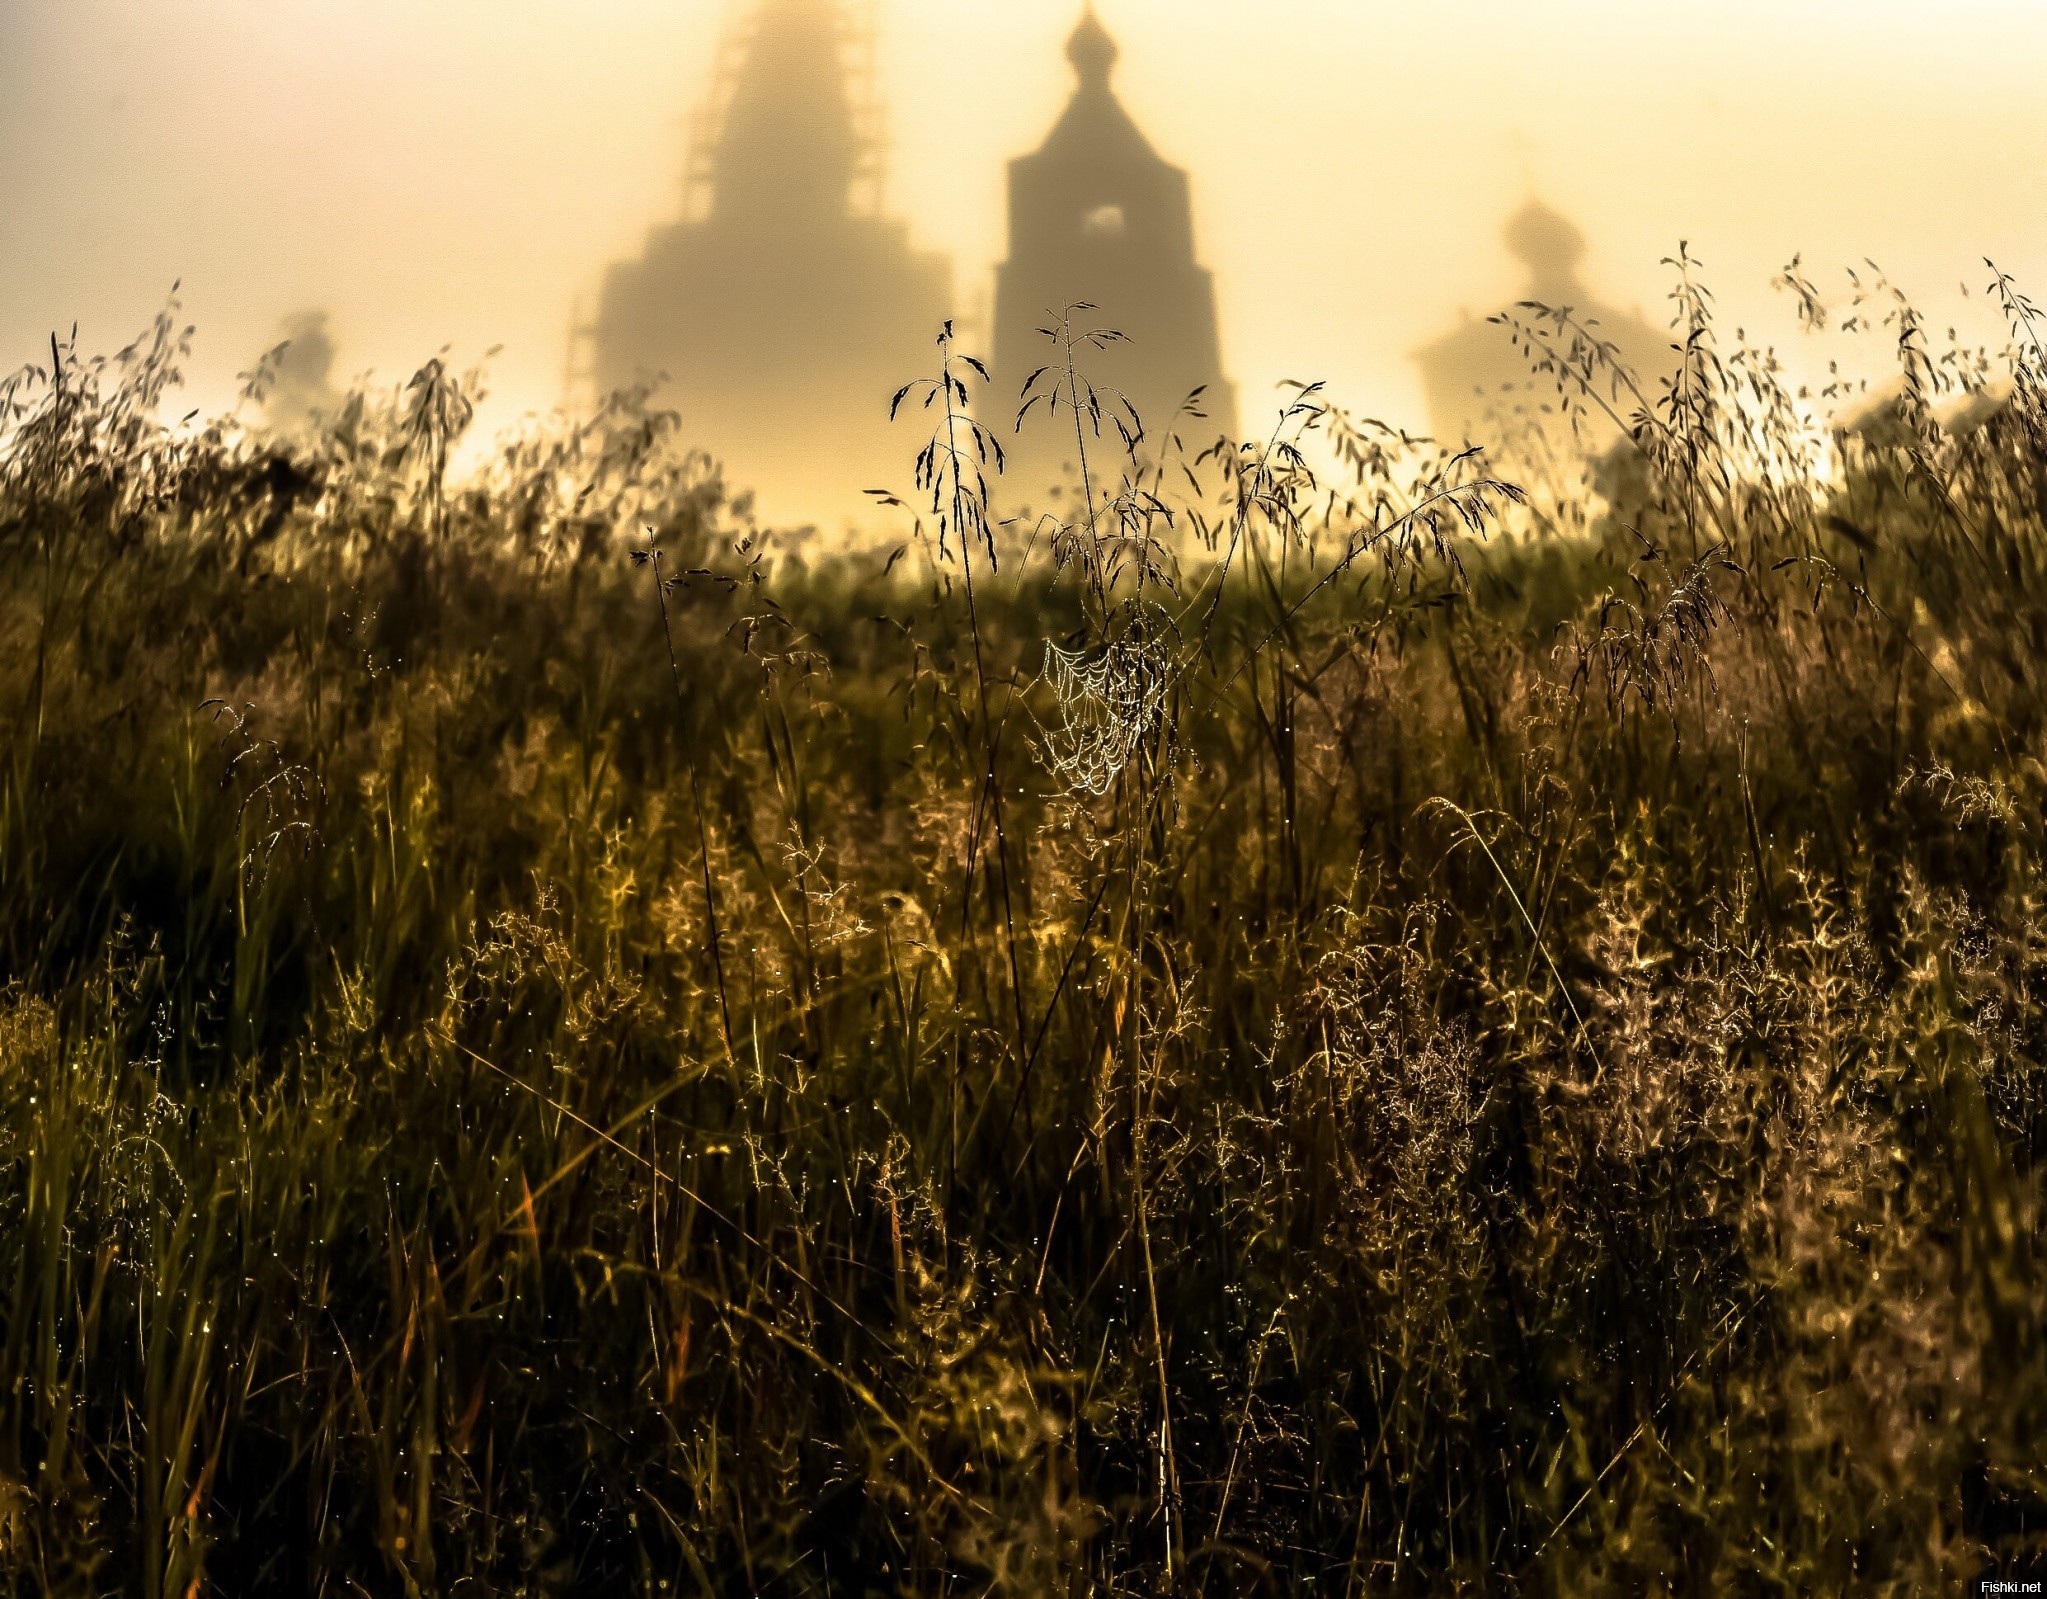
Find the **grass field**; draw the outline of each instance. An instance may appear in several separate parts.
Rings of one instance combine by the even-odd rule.
[[[113,362],[58,346],[0,402],[0,1568],[17,1594],[1932,1594],[2047,1542],[2040,1156],[2047,1151],[2047,367],[2030,308],[2007,290],[2014,346],[1992,369],[1930,350],[1908,306],[1882,309],[1902,385],[1868,425],[1832,436],[1682,280],[1675,379],[1638,394],[1567,317],[1527,313],[1532,357],[1567,403],[1632,425],[1589,489],[1518,493],[1488,466],[1352,419],[1310,389],[1263,440],[1144,475],[1088,416],[1085,339],[1047,377],[1091,462],[1060,523],[991,525],[978,440],[1014,415],[947,346],[901,403],[905,484],[877,549],[791,559],[641,399],[510,441],[467,481],[450,471],[474,393],[439,364],[287,441],[228,420],[165,425],[184,336],[172,319]],[[2003,386],[1950,428],[1935,413],[1994,376]]]

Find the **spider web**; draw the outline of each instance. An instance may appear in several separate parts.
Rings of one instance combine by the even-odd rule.
[[[1069,788],[1100,797],[1108,791],[1157,721],[1171,683],[1165,651],[1154,641],[1125,639],[1091,650],[1070,650],[1047,640],[1042,678],[1054,692],[1060,724],[1046,732],[1044,751],[1051,768]]]

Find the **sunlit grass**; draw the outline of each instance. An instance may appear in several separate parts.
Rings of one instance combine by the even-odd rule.
[[[1997,401],[1950,431],[1935,407],[1990,374],[1932,358],[1906,323],[1901,397],[1820,463],[1767,363],[1727,359],[1686,264],[1675,380],[1632,390],[1560,310],[1524,320],[1562,403],[1610,406],[1633,433],[1586,490],[1523,497],[1505,471],[1354,418],[1300,390],[1264,441],[1211,450],[1192,412],[1128,453],[1087,389],[1085,337],[1054,347],[1030,426],[1078,427],[1092,464],[1055,519],[1003,524],[994,446],[1015,412],[948,343],[901,403],[909,491],[875,515],[900,536],[877,552],[789,561],[643,395],[505,446],[472,482],[448,475],[475,389],[438,365],[295,436],[158,422],[180,353],[175,323],[106,365],[59,346],[0,401],[0,967],[0,1564],[18,1593],[1934,1592],[2043,1538],[2040,1204],[2047,452],[2040,349],[2021,301]]]

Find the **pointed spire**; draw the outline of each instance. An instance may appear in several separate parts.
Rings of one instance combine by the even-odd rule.
[[[1121,50],[1097,17],[1090,2],[1068,43],[1067,54],[1080,79],[1082,89],[1086,91],[1105,92]]]

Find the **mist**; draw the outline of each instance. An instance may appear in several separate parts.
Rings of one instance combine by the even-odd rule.
[[[1943,0],[0,0],[0,1587],[7,1595],[1280,1596],[2041,1593],[2047,1573],[2047,2]]]
[[[1701,260],[1726,322],[1781,345],[1794,371],[1856,357],[1802,336],[1771,279],[1796,252],[1824,284],[1871,259],[1941,327],[1986,340],[1996,328],[1974,301],[1987,255],[2025,284],[2047,279],[2047,163],[2001,161],[2000,152],[2047,149],[2047,13],[2021,2],[1584,5],[1542,9],[1492,0],[1397,8],[1317,0],[1106,0],[1100,14],[1123,48],[1116,87],[1161,156],[1191,173],[1197,254],[1214,275],[1223,355],[1248,430],[1274,409],[1280,380],[1322,378],[1349,404],[1416,428],[1428,422],[1413,352],[1466,314],[1483,317],[1522,291],[1500,231],[1515,207],[1538,196],[1583,229],[1587,287],[1659,326],[1679,241]],[[297,0],[14,0],[0,20],[1,363],[18,366],[76,321],[84,349],[112,349],[145,323],[176,283],[198,332],[188,403],[213,407],[297,313],[326,312],[338,376],[395,381],[444,345],[464,365],[493,350],[486,429],[559,403],[570,370],[569,329],[591,316],[607,270],[679,214],[691,116],[710,90],[726,0]],[[1038,144],[1070,91],[1071,0],[892,0],[878,8],[878,92],[889,132],[882,212],[906,222],[914,247],[948,256],[965,348],[986,344],[1004,235],[1004,162]]]

